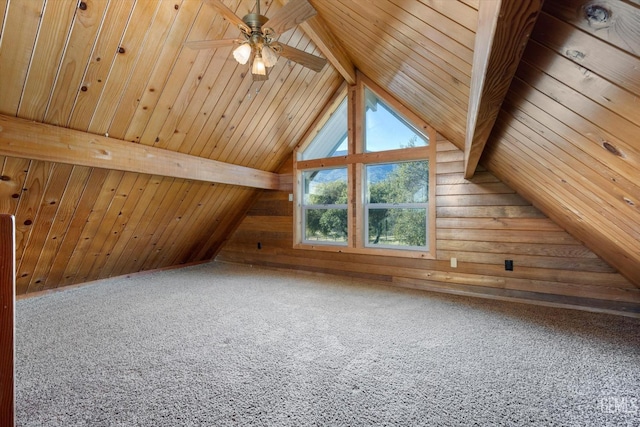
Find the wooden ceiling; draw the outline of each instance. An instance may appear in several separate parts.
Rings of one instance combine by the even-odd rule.
[[[238,65],[227,48],[199,51],[183,48],[184,41],[236,37],[240,34],[203,0],[0,0],[0,141],[7,157],[1,158],[0,211],[17,215],[18,293],[30,292],[122,274],[208,259],[215,255],[261,188],[281,188],[280,177],[274,175],[345,80],[351,84],[356,68],[387,90],[463,150],[478,135],[489,141],[484,164],[630,279],[640,286],[640,199],[638,188],[640,106],[639,24],[640,6],[636,0],[614,1],[547,0],[522,62],[518,60],[537,15],[540,2],[485,2],[479,13],[480,0],[310,0],[319,15],[281,36],[279,40],[331,61],[319,74],[281,58],[265,82],[253,82],[247,66]],[[255,6],[254,0],[223,0],[241,17]],[[547,144],[549,129],[576,146],[567,158],[563,144]],[[261,12],[269,17],[287,1],[265,1]],[[575,176],[578,161],[594,178]],[[584,100],[589,111],[568,105]],[[602,10],[610,11],[615,19],[601,20]],[[508,84],[519,63],[520,67],[510,91]],[[252,174],[261,184],[242,178]],[[504,5],[519,5],[514,14]],[[497,129],[488,136],[497,115]]]

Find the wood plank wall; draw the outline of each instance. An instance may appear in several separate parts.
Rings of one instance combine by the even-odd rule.
[[[222,261],[351,276],[386,282],[394,285],[462,293],[474,293],[507,298],[522,298],[557,303],[640,313],[640,290],[488,171],[479,171],[471,181],[464,180],[463,152],[439,135],[437,163],[437,260],[428,260],[297,250],[292,248],[293,204],[284,192],[263,192],[216,259]],[[514,260],[514,271],[505,271],[504,261]],[[457,258],[457,269],[450,266],[451,257]],[[291,171],[288,163],[281,172]]]
[[[140,271],[209,259],[222,243],[222,237],[236,217],[228,212],[242,212],[256,191],[249,188],[76,166],[6,157],[0,159],[0,212],[14,215],[16,219],[16,291],[18,295]]]
[[[14,344],[15,318],[14,314],[15,294],[15,233],[14,218],[10,215],[0,215],[0,425],[10,427],[14,425],[15,400],[14,369]]]
[[[640,288],[640,101],[640,4],[622,1],[547,0],[530,39],[482,160],[484,165],[611,264]]]

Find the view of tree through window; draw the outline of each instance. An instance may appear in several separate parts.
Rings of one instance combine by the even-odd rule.
[[[365,209],[368,224],[367,245],[419,247],[426,248],[427,242],[428,177],[429,173],[429,164],[426,160],[398,163],[366,165],[366,183],[367,187]]]
[[[342,99],[328,112],[321,127],[311,132],[313,136],[303,149],[296,153],[296,168],[299,172],[297,223],[300,228],[298,244],[348,247],[349,251],[362,252],[389,250],[404,256],[428,256],[432,239],[430,233],[433,223],[429,184],[430,170],[430,158],[434,153],[429,138],[436,134],[425,123],[413,116],[414,124],[410,123],[394,106],[401,106],[387,95],[383,98],[378,89],[374,91],[361,83],[356,89],[362,95]],[[353,99],[364,103],[363,108],[349,110],[347,104]],[[361,117],[348,115],[347,111],[360,111]],[[353,144],[348,143],[349,138],[354,138]],[[399,110],[408,113],[405,108]],[[419,255],[410,252],[419,251]]]
[[[348,233],[347,202],[348,197],[347,186],[347,168],[327,169],[317,171],[307,171],[303,173],[304,191],[303,205],[304,209],[304,239],[307,241],[326,242],[338,244],[346,244]]]

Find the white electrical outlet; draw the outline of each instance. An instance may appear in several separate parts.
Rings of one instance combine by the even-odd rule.
[[[453,256],[450,261],[450,264],[452,268],[457,268],[457,258],[453,258]]]
[[[290,193],[288,199],[291,203],[293,200],[293,195],[294,194]]]

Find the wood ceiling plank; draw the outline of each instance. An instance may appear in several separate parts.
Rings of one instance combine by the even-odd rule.
[[[209,227],[205,235],[208,239],[203,240],[197,251],[193,251],[197,254],[195,259],[211,259],[213,256],[214,247],[223,239],[227,236],[228,228],[231,222],[237,220],[236,215],[226,215],[226,212],[245,212],[240,208],[246,205],[248,201],[247,193],[251,192],[243,189],[232,189],[225,198],[223,204],[228,210],[218,212],[214,218],[214,220],[209,222]]]
[[[197,90],[201,90],[200,85],[205,83],[205,87],[217,87],[212,82],[203,82],[204,74],[212,58],[221,56],[222,51],[226,51],[225,60],[228,56],[228,49],[212,49],[198,50],[183,48],[180,52],[178,58],[142,135],[140,142],[146,145],[151,145],[163,148],[171,148],[167,141],[180,129],[177,124],[187,108],[191,106],[191,98]],[[219,39],[225,33],[221,33],[222,16],[215,16],[211,7],[203,7],[196,17],[188,39]],[[215,29],[216,35],[212,34]]]
[[[359,64],[360,70],[378,84],[387,88],[395,97],[404,99],[407,104],[412,107],[435,127],[445,133],[455,134],[452,140],[461,139],[464,131],[464,124],[468,99],[458,92],[448,92],[445,88],[445,83],[438,84],[438,76],[425,69],[416,69],[404,64],[399,71],[398,64],[403,64],[405,58],[389,57],[388,52],[376,51],[367,55],[368,62]],[[353,46],[361,51],[371,51],[368,46],[359,45],[359,41],[353,41]],[[454,128],[458,130],[450,132],[445,131]]]
[[[200,188],[194,203],[188,213],[188,218],[187,222],[182,222],[182,226],[180,231],[183,238],[173,240],[169,250],[162,255],[162,264],[171,265],[177,265],[200,260],[197,255],[195,248],[199,245],[201,240],[207,240],[209,236],[202,232],[207,229],[210,221],[214,221],[214,214],[219,209],[225,210],[228,207],[223,203],[224,197],[231,189],[228,185],[209,185],[205,188]]]
[[[610,182],[615,182],[618,188],[614,191],[617,198],[633,200],[630,196],[638,191],[637,180],[632,180],[622,175],[606,161],[601,152],[602,148],[557,119],[552,111],[548,112],[529,102],[515,104],[507,99],[505,105],[520,121],[533,129],[538,128],[544,132],[552,132],[557,145],[567,152],[572,153],[575,158],[588,165],[598,174],[604,177]],[[517,87],[518,81],[514,80],[514,95],[522,90]],[[600,153],[599,161],[593,161],[594,157],[590,157]],[[561,110],[552,107],[551,110],[557,111],[563,114]],[[594,126],[583,120],[589,126]],[[513,106],[517,104],[517,109]]]
[[[348,84],[355,84],[356,75],[355,71],[355,67],[346,51],[339,40],[333,34],[324,20],[318,15],[299,25],[302,29],[312,40],[332,65],[342,76]]]
[[[132,176],[123,182],[130,182],[130,179],[135,179],[134,183],[127,193],[122,192],[123,188],[118,189],[119,198],[125,201],[119,205],[119,210],[113,219],[111,226],[107,228],[104,241],[99,251],[100,256],[95,261],[90,271],[87,276],[93,278],[103,278],[107,277],[105,274],[107,264],[113,257],[117,257],[115,249],[116,245],[121,241],[123,232],[128,225],[133,212],[140,201],[138,197],[142,190],[151,181],[151,175],[143,174],[126,174]],[[109,210],[115,213],[114,209]]]
[[[6,11],[9,4],[9,0],[0,0],[0,28],[4,28],[4,24]],[[0,45],[2,41],[2,40],[1,36],[0,39]]]
[[[188,189],[191,185],[191,181],[187,180],[174,180],[166,196],[158,206],[157,210],[149,224],[152,228],[147,228],[147,232],[142,240],[139,239],[138,243],[144,250],[139,257],[132,271],[141,271],[145,269],[144,266],[148,258],[165,248],[158,244],[163,234],[156,230],[166,230],[174,220],[176,212]]]
[[[445,16],[436,9],[418,1],[387,0],[402,8],[408,13],[412,15],[457,41],[464,46],[470,49],[474,49],[475,31],[477,24],[472,21],[477,21],[477,11],[470,8],[464,11],[465,19],[469,26],[465,26],[460,24],[457,16]]]
[[[61,247],[74,217],[77,213],[80,199],[84,190],[91,173],[91,168],[74,166],[65,189],[62,195],[56,214],[36,265],[31,275],[28,286],[29,292],[46,289],[47,280],[54,264],[54,261],[58,255]]]
[[[142,266],[142,270],[147,270],[157,268],[163,265],[167,265],[164,260],[169,256],[175,242],[181,240],[181,236],[185,234],[187,229],[194,226],[195,215],[192,215],[192,210],[204,196],[207,192],[209,187],[216,185],[192,181],[186,189],[183,196],[172,213],[172,217],[165,228],[163,228],[157,239],[156,250],[149,255]]]
[[[21,1],[12,1],[5,10],[6,16],[2,33],[0,48],[0,85],[2,92],[0,99],[0,113],[5,114],[16,115],[18,110],[32,55],[39,28],[45,0],[23,0]]]
[[[569,153],[558,150],[556,144],[560,145],[566,143],[549,132],[546,128],[541,130],[546,133],[543,138],[540,127],[533,129],[517,120],[512,120],[511,125],[512,129],[516,130],[521,134],[530,139],[533,149],[542,152],[554,152],[555,156],[547,162],[541,163],[548,167],[555,167],[565,188],[572,188],[572,193],[597,207],[597,211],[602,217],[611,218],[610,222],[625,232],[627,236],[640,240],[640,230],[635,226],[634,219],[635,211],[624,199],[626,195],[622,194],[612,194],[608,187],[610,180],[598,174],[592,169],[590,164],[581,163]],[[640,203],[640,198],[635,200]],[[588,176],[588,181],[584,178]]]
[[[544,73],[554,78],[602,106],[625,118],[636,125],[640,125],[640,104],[637,97],[626,90],[587,70],[583,67],[539,44],[535,40],[530,40],[522,60],[534,68],[538,64],[544,64]]]
[[[460,127],[458,133],[462,135],[468,100],[467,97],[456,98],[456,91],[450,92],[443,90],[447,83],[439,79],[438,74],[433,74],[427,69],[423,69],[422,65],[415,63],[417,69],[404,64],[399,71],[398,66],[406,60],[412,62],[409,54],[402,56],[395,56],[395,52],[391,53],[379,51],[363,44],[358,40],[353,40],[350,46],[360,51],[368,51],[367,62],[357,64],[363,73],[382,86],[386,86],[396,97],[405,99],[408,105],[413,107],[419,114],[423,114],[423,118],[429,117],[428,121],[442,131],[455,126]],[[345,26],[350,22],[348,18],[338,15],[331,15],[332,22],[338,22]],[[349,37],[347,33],[340,33],[341,30],[335,30],[340,38]]]
[[[637,168],[633,166],[640,163],[640,148],[633,143],[640,132],[640,127],[633,124],[551,77],[534,67],[522,66],[518,69],[517,76],[529,85],[535,84],[536,90],[522,90],[521,93],[527,93],[527,101],[535,104],[542,110],[551,114],[559,121],[576,131],[570,141],[589,141],[589,144],[581,145],[577,144],[573,151],[577,149],[576,153],[584,151],[590,154],[592,160],[587,162],[596,164],[600,163],[613,170],[629,182],[637,182]],[[622,180],[619,185],[624,185]],[[515,83],[520,87],[520,83]]]
[[[247,108],[242,111],[243,115],[233,127],[225,131],[218,140],[216,145],[222,150],[214,150],[211,155],[215,158],[225,159],[229,162],[236,164],[245,164],[239,159],[244,158],[244,154],[249,152],[258,153],[263,149],[273,147],[278,141],[252,138],[252,133],[257,129],[262,129],[266,126],[273,126],[273,116],[276,111],[282,114],[284,110],[279,107],[287,94],[291,97],[299,96],[296,92],[290,93],[291,88],[298,85],[307,76],[312,76],[316,74],[299,65],[290,64],[282,59],[274,68],[268,85],[263,85],[260,91],[252,95]],[[312,47],[312,43],[306,39],[307,46]],[[298,36],[302,36],[301,31],[295,31]],[[226,142],[220,145],[221,140]]]
[[[353,2],[359,5],[358,13],[363,16],[360,23],[363,27],[360,31],[368,35],[368,44],[370,44],[370,50],[384,49],[400,59],[405,67],[424,68],[430,73],[438,84],[453,94],[460,92],[466,100],[469,92],[471,69],[471,56],[467,62],[459,58],[458,54],[454,54],[431,40],[431,33],[439,34],[438,31],[427,32],[428,28],[419,28],[421,32],[410,32],[411,36],[407,37],[403,35],[403,30],[408,31],[404,23],[395,19],[395,15],[398,11],[391,9],[387,11],[371,7],[367,8],[365,0],[357,0]],[[471,51],[458,44],[454,48],[455,52],[461,51],[471,54]],[[370,22],[381,22],[372,27]],[[381,45],[380,41],[384,39],[385,43]],[[428,47],[431,51],[426,49],[422,46]]]
[[[197,237],[185,246],[183,252],[183,257],[179,262],[181,263],[204,259],[206,250],[209,246],[209,243],[220,226],[221,220],[227,216],[229,212],[233,212],[231,205],[232,201],[239,197],[243,197],[246,192],[240,189],[227,186],[222,186],[215,192],[210,194],[206,201],[202,202],[203,209],[200,216],[199,228],[201,231],[201,237]],[[202,215],[208,211],[210,215]]]
[[[132,77],[132,73],[139,61],[142,51],[145,39],[159,9],[162,2],[151,0],[138,0],[135,4],[131,17],[119,46],[118,54],[115,59],[103,87],[103,91],[88,129],[89,133],[104,134],[108,132],[119,108],[122,97],[126,95],[126,87]],[[121,140],[124,135],[113,135]]]
[[[306,86],[302,96],[298,96],[295,103],[287,103],[285,112],[274,123],[273,127],[265,127],[262,132],[257,136],[257,140],[275,140],[280,144],[270,151],[259,154],[246,153],[252,157],[243,161],[247,164],[256,164],[267,161],[266,166],[272,170],[279,166],[291,153],[292,149],[297,145],[307,132],[309,123],[313,123],[315,119],[322,111],[327,102],[342,85],[342,80],[337,78],[327,70],[323,75],[314,77],[319,82]],[[292,116],[293,120],[287,120]]]
[[[9,157],[5,157],[3,162],[2,177],[0,181],[0,212],[15,215],[23,188],[26,188],[25,181],[31,160]]]
[[[115,222],[120,220],[120,216],[124,205],[133,189],[139,175],[134,173],[125,173],[115,189],[113,197],[100,222],[100,226],[91,240],[84,253],[84,258],[80,263],[79,268],[76,272],[76,282],[85,282],[96,276],[89,275],[95,264],[100,263],[108,257],[108,251],[103,251],[106,240],[110,238]]]
[[[480,4],[472,77],[471,91],[469,101],[464,151],[465,155],[465,178],[471,178],[475,172],[483,151],[519,63],[532,30],[542,6],[543,0],[516,1],[504,0],[486,0]]]
[[[102,188],[108,175],[109,171],[105,169],[92,168],[89,179],[86,182],[82,195],[78,201],[75,213],[66,232],[63,234],[63,241],[52,262],[50,271],[45,280],[44,289],[52,289],[58,287],[62,281],[66,267],[73,254],[76,247],[81,237],[82,232],[92,209],[100,193],[97,189]],[[71,281],[72,277],[66,278]]]
[[[262,164],[272,169],[281,163],[284,157],[288,155],[297,142],[296,131],[306,132],[307,123],[312,122],[321,109],[326,103],[326,99],[332,97],[336,87],[344,80],[332,70],[326,69],[320,73],[315,73],[307,69],[297,67],[300,73],[294,84],[290,85],[281,93],[285,96],[279,99],[279,104],[271,104],[268,108],[268,113],[263,119],[268,119],[264,124],[260,123],[247,138],[258,143],[254,150],[238,153],[238,162],[245,164]],[[310,103],[318,108],[315,113],[308,110]],[[259,144],[260,141],[274,141],[268,146]]]
[[[459,0],[460,2],[465,4],[470,7],[476,10],[480,9],[479,8],[479,6],[480,0]]]
[[[256,97],[265,91],[259,90],[265,88],[270,91],[274,81],[277,81],[278,74],[286,62],[280,59],[270,73],[270,83],[252,84],[250,75],[243,79],[224,80],[223,76],[229,75],[229,79],[235,73],[240,72],[240,67],[236,65],[234,60],[221,56],[222,60],[226,61],[222,70],[217,71],[215,66],[210,66],[204,78],[208,79],[211,74],[221,76],[218,80],[222,79],[223,84],[214,84],[209,95],[202,103],[194,103],[190,105],[203,106],[200,110],[191,112],[192,119],[186,113],[180,124],[182,130],[188,126],[188,130],[177,133],[171,139],[172,144],[180,142],[180,146],[173,145],[180,151],[197,153],[200,157],[211,158],[218,158],[212,153],[219,140],[218,134],[223,123],[227,120],[237,120],[240,115],[246,115],[248,109],[255,105],[255,98],[249,91],[251,86],[255,86],[255,90],[261,92]],[[291,41],[291,33],[280,38],[284,42]],[[249,104],[248,108],[233,109],[233,105],[243,105]],[[237,103],[230,101],[233,97],[237,98]],[[219,118],[226,119],[219,122],[215,122]]]
[[[133,140],[138,136],[137,142],[147,145],[153,145],[143,139],[145,129],[151,118],[161,96],[166,87],[170,74],[175,71],[180,51],[187,36],[188,32],[191,28],[199,10],[199,2],[185,1],[179,8],[178,13],[164,44],[158,60],[154,67],[153,72],[139,100],[136,110],[124,135],[125,140]]]
[[[38,212],[38,208],[41,204],[48,179],[52,170],[53,164],[48,162],[37,162],[33,161],[30,165],[25,182],[25,186],[21,194],[16,212],[16,266],[20,265],[21,259],[29,240],[33,230],[33,225]]]
[[[159,183],[158,188],[149,204],[146,207],[144,215],[144,221],[139,223],[135,234],[122,253],[128,255],[118,261],[116,276],[130,272],[139,271],[139,267],[146,257],[149,250],[152,250],[148,244],[155,230],[160,229],[161,221],[167,207],[172,203],[176,193],[175,185],[180,185],[180,183],[176,183],[176,179],[164,177]]]
[[[60,164],[54,164],[49,176],[43,192],[43,196],[34,219],[29,238],[25,245],[20,262],[17,266],[16,293],[22,294],[27,292],[33,271],[37,265],[37,261],[40,257],[42,249],[49,233],[61,199],[69,179],[73,166]]]
[[[475,9],[459,1],[441,0],[419,0],[422,3],[446,17],[455,21],[459,24],[462,25],[472,31],[476,32],[478,23],[477,16],[477,8]],[[482,7],[480,4],[480,10]]]
[[[65,49],[68,35],[78,2],[74,0],[60,0],[52,2],[47,2],[45,5],[31,62],[26,80],[21,102],[18,111],[18,116],[26,119],[42,121],[44,116],[57,74],[59,65]]]
[[[383,19],[396,30],[392,33],[400,41],[424,58],[430,58],[436,55],[446,63],[464,73],[468,81],[471,74],[471,66],[473,59],[473,50],[461,44],[446,34],[442,33],[403,9],[390,2],[376,2],[374,6],[390,16]],[[438,65],[444,69],[449,69],[442,65]]]
[[[564,225],[574,236],[587,244],[591,249],[609,262],[636,285],[640,284],[639,272],[630,266],[637,266],[640,262],[632,248],[638,242],[612,242],[609,237],[626,235],[607,221],[592,222],[591,218],[598,218],[599,214],[593,212],[594,208],[591,203],[586,203],[582,201],[555,176],[549,172],[553,169],[541,168],[537,162],[531,160],[528,148],[520,142],[526,140],[524,136],[510,133],[501,135],[502,143],[508,142],[508,149],[495,150],[497,144],[491,144],[486,162],[498,176],[509,176],[507,182],[511,182],[527,198],[533,201],[545,211],[551,219]],[[537,189],[528,188],[525,183],[533,179],[539,184]],[[513,168],[517,168],[518,173],[513,173]]]
[[[100,167],[126,171],[153,174],[162,174],[168,176],[239,185],[255,186],[259,188],[278,189],[279,179],[277,174],[224,163],[151,147],[143,146],[74,130],[21,120],[0,115],[0,155],[5,155],[95,167]],[[42,147],[47,146],[46,152]]]
[[[138,120],[135,127],[130,126],[133,118],[138,110],[147,111],[154,106],[141,103],[144,94],[150,90],[155,92],[155,88],[148,85],[154,71],[158,67],[169,70],[175,59],[175,47],[173,52],[174,56],[165,59],[169,62],[162,61],[161,54],[181,8],[182,0],[176,0],[172,2],[160,2],[155,16],[147,31],[141,46],[139,54],[123,92],[108,131],[113,137],[139,142],[144,125]],[[184,24],[181,31],[185,31]]]
[[[121,264],[130,256],[132,256],[131,249],[137,239],[139,229],[143,227],[146,220],[145,214],[148,206],[152,204],[153,200],[157,200],[156,194],[164,177],[155,175],[146,180],[140,181],[129,198],[137,201],[131,208],[128,215],[124,218],[125,222],[123,229],[111,252],[112,254],[106,261],[100,273],[99,278],[104,278],[117,276],[120,271]]]
[[[191,106],[192,96],[206,89],[206,93],[212,89],[217,90],[221,87],[224,91],[226,73],[222,71],[219,77],[214,73],[206,73],[207,69],[212,66],[219,70],[229,58],[230,48],[210,50],[196,50],[183,48],[180,52],[179,56],[153,113],[141,137],[141,143],[170,149],[177,151],[179,145],[169,141],[174,135],[186,132],[187,128],[181,121],[184,115]],[[217,39],[228,37],[237,37],[239,33],[238,29],[223,22],[223,17],[212,8],[203,6],[196,17],[187,40]],[[249,0],[242,0],[238,9],[244,8]]]
[[[78,95],[81,91],[83,77],[88,64],[95,40],[100,31],[105,14],[107,2],[101,1],[86,1],[86,10],[78,9],[75,14],[69,37],[49,103],[45,112],[44,121],[51,124],[64,126],[68,123]]]
[[[618,49],[611,49],[607,43],[581,31],[575,31],[572,26],[544,12],[538,18],[539,23],[535,27],[531,37],[535,40],[578,64],[615,84],[640,96],[640,60],[637,56]]]
[[[596,2],[588,0],[565,0],[563,1],[546,1],[544,7],[544,11],[567,23],[574,25],[587,33],[636,56],[640,55],[640,3],[633,5],[623,1],[603,0]]]
[[[77,274],[82,264],[84,257],[92,243],[101,225],[104,216],[115,195],[115,191],[121,180],[124,172],[112,170],[108,172],[101,188],[94,188],[90,190],[98,193],[96,200],[87,216],[85,216],[85,221],[82,227],[82,232],[79,237],[70,257],[65,266],[63,275],[58,283],[58,286],[64,286],[84,282],[79,279]]]
[[[539,129],[533,129],[517,120],[510,119],[509,132],[529,139],[531,147],[527,147],[531,159],[535,159],[537,165],[543,165],[545,170],[554,170],[564,190],[557,190],[559,194],[564,196],[568,203],[571,198],[575,198],[575,209],[582,205],[590,206],[589,210],[597,212],[597,216],[610,218],[606,225],[602,224],[600,228],[611,227],[613,235],[616,228],[623,230],[625,236],[620,238],[620,245],[623,246],[623,241],[630,243],[637,243],[640,239],[640,230],[635,227],[634,217],[636,213],[635,208],[623,200],[624,196],[611,197],[608,187],[610,180],[590,170],[591,166],[579,162],[572,156],[573,152],[559,151],[555,145],[564,142],[556,139],[550,140],[554,135],[543,134]],[[579,213],[589,218],[593,218],[594,214],[580,208]],[[543,156],[544,151],[553,152],[555,156],[547,158]],[[585,177],[589,177],[588,181]]]
[[[90,60],[86,68],[82,81],[82,86],[87,87],[87,91],[79,91],[67,123],[70,128],[87,131],[103,91],[105,83],[118,53],[118,49],[126,27],[129,23],[135,0],[120,0],[118,1],[110,1],[106,10],[103,23],[90,56]]]

